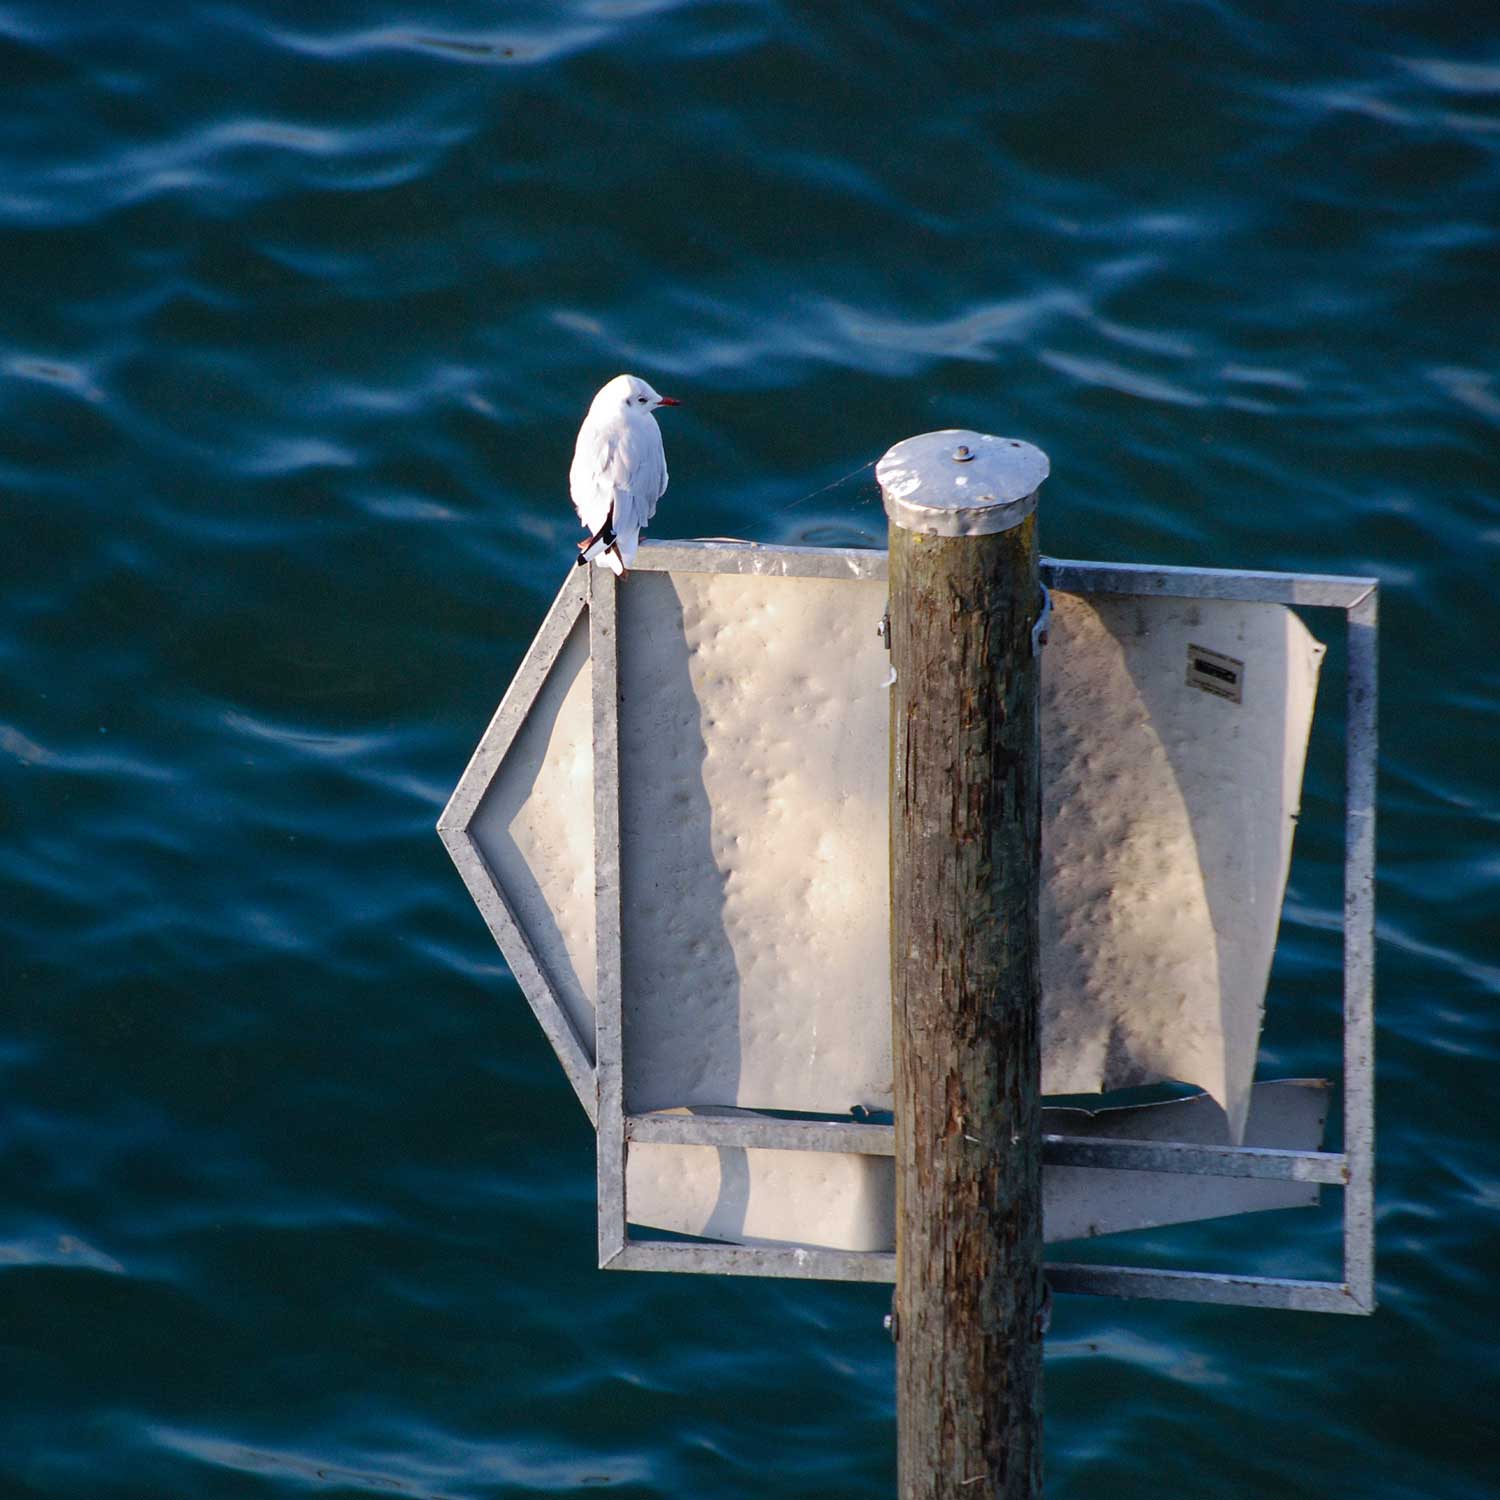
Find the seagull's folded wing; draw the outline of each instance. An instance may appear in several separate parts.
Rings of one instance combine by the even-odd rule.
[[[581,522],[591,534],[597,533],[610,519],[614,503],[619,464],[620,445],[617,433],[596,431],[586,424],[580,432],[569,476],[571,498]]]
[[[668,478],[662,438],[655,419],[649,417],[635,424],[631,437],[630,485],[639,517],[638,525],[645,526],[654,514],[659,500],[667,487]]]

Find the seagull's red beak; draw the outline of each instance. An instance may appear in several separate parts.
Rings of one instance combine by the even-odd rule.
[[[676,398],[665,396],[659,396],[658,401],[659,405],[664,406],[678,406],[682,403]]]

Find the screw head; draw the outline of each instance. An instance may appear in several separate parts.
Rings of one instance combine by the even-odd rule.
[[[955,462],[967,462],[971,461],[974,455],[970,447],[966,445],[959,445],[954,451],[952,456]]]

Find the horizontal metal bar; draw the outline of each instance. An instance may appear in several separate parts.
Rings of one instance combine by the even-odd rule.
[[[1347,1164],[1342,1154],[1267,1148],[1214,1146],[1186,1143],[1048,1134],[1043,1136],[1043,1160],[1046,1165],[1171,1173],[1341,1185],[1347,1181]],[[860,1122],[801,1120],[763,1116],[659,1113],[626,1117],[626,1136],[631,1141],[663,1145],[822,1151],[887,1156],[894,1154],[894,1131],[890,1125]]]
[[[1348,1181],[1348,1166],[1343,1154],[1268,1148],[1217,1146],[1161,1141],[1146,1141],[1101,1137],[1072,1137],[1048,1134],[1043,1136],[1043,1160],[1045,1165],[1173,1173],[1341,1185]]]
[[[889,1156],[894,1153],[894,1132],[892,1126],[854,1121],[828,1121],[700,1114],[651,1114],[626,1116],[626,1132],[628,1140],[654,1144],[820,1151]]]
[[[886,580],[889,563],[884,549],[801,547],[763,544],[727,539],[700,541],[642,541],[633,566],[634,570],[720,573],[791,577],[815,577],[845,580]]]
[[[1042,581],[1051,588],[1068,592],[1228,599],[1350,609],[1377,587],[1377,580],[1363,577],[1108,563],[1043,558],[1041,562]]]
[[[1065,592],[1130,594],[1179,597],[1232,599],[1348,609],[1360,603],[1379,583],[1368,577],[1113,563],[1042,558],[1042,582]],[[634,567],[648,571],[678,571],[885,580],[888,574],[888,554],[882,549],[794,547],[727,539],[695,541],[642,541]]]
[[[1194,1301],[1304,1311],[1356,1314],[1368,1311],[1345,1284],[1335,1282],[1071,1263],[1046,1263],[1043,1274],[1057,1293]],[[894,1283],[897,1257],[889,1252],[851,1252],[797,1247],[722,1245],[627,1239],[624,1249],[602,1266],[607,1269]]]
[[[1357,1314],[1369,1311],[1344,1283],[1072,1263],[1047,1263],[1044,1267],[1045,1279],[1055,1292],[1062,1293],[1205,1302],[1303,1311]]]
[[[722,1245],[660,1241],[627,1240],[622,1252],[601,1265],[601,1269],[620,1269],[891,1283],[895,1280],[896,1255],[886,1252],[852,1252],[798,1247]]]

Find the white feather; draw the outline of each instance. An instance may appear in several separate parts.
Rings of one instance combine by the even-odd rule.
[[[580,429],[569,476],[571,498],[581,522],[592,538],[611,523],[617,541],[609,546],[595,543],[584,554],[584,558],[620,573],[634,561],[640,533],[652,518],[669,481],[661,436],[653,413],[661,404],[673,404],[635,376],[621,375],[607,383],[596,395]]]

